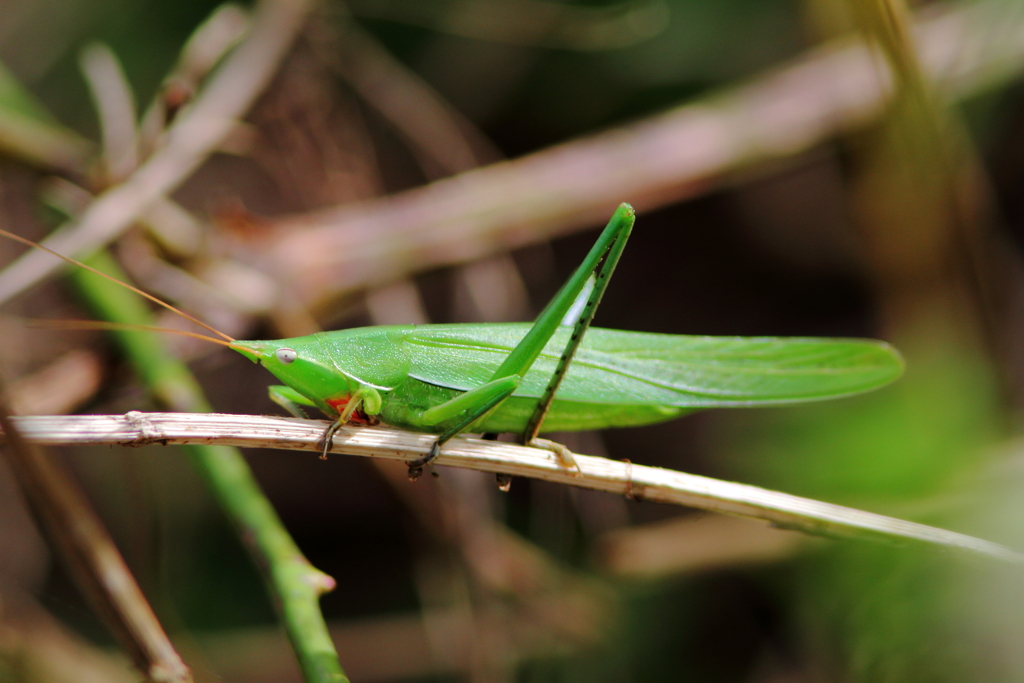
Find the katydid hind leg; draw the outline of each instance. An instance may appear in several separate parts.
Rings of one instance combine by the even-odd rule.
[[[627,204],[622,204],[618,208],[583,262],[543,310],[527,333],[496,371],[488,384],[496,384],[503,379],[526,374],[571,309],[593,274],[598,276],[576,328],[585,331],[618,259],[634,221],[634,210]],[[428,455],[409,464],[410,479],[414,480],[419,477],[424,467],[436,459],[443,444],[466,429],[475,421],[500,405],[514,390],[492,397],[477,406],[453,427],[440,436]],[[572,353],[577,348],[581,336],[574,328],[575,344],[570,343]]]
[[[633,222],[631,214],[619,223],[613,239],[599,260],[593,272],[592,286],[586,300],[573,324],[573,330],[553,373],[521,437],[522,443],[529,445],[535,445],[553,451],[566,466],[579,469],[569,450],[558,444],[546,441],[539,443],[537,436],[553,400],[590,325],[631,232]],[[574,301],[573,313],[577,307]]]
[[[546,439],[536,437],[526,444],[526,445],[536,448],[547,450],[553,453],[561,464],[567,469],[574,470],[573,476],[582,476],[582,472],[579,465],[570,449],[564,445],[560,443]]]
[[[528,332],[494,373],[492,379],[513,375],[524,376],[559,327],[581,293],[587,286],[592,274],[601,272],[609,257],[614,252],[621,253],[622,237],[629,234],[634,221],[634,210],[626,203],[620,205],[582,263],[542,311]],[[600,290],[597,296],[598,301],[604,289],[599,282],[593,290]],[[594,291],[589,298],[594,299]]]

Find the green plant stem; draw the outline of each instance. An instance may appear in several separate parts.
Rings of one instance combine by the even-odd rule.
[[[236,528],[240,537],[261,570],[304,674],[307,683],[336,683],[346,680],[318,604],[319,596],[335,588],[334,580],[311,565],[298,548],[260,488],[239,449],[223,446],[195,446],[188,449],[193,463]],[[199,386],[185,364],[167,353],[158,334],[144,332],[116,332],[119,341],[136,370],[159,402],[171,409],[184,412],[207,412],[211,410]],[[150,313],[137,295],[88,271],[77,269],[71,274],[82,295],[101,317],[109,321],[132,324],[152,324]],[[89,265],[123,280],[127,279],[115,262],[106,252],[99,252],[88,261]]]

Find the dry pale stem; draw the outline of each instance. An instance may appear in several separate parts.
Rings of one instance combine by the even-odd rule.
[[[541,479],[569,485],[622,494],[634,498],[699,508],[711,511],[766,520],[776,526],[818,535],[918,542],[981,555],[1017,564],[1024,564],[1024,556],[1003,546],[970,536],[873,513],[737,483],[585,455],[574,455],[580,471],[566,469],[550,451],[502,443],[460,437],[446,443],[437,464]],[[151,444],[212,444],[320,452],[317,446],[326,425],[324,421],[243,415],[166,413],[142,413],[133,411],[125,415],[41,416],[16,418],[20,430],[33,442],[47,444],[102,444],[136,446]],[[346,426],[336,432],[332,453],[412,461],[428,453],[436,437],[391,429]]]

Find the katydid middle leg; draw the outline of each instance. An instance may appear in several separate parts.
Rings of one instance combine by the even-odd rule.
[[[438,438],[428,455],[409,464],[410,477],[414,479],[422,472],[422,468],[436,459],[443,444],[495,409],[512,394],[562,323],[592,276],[596,278],[595,285],[579,318],[574,326],[573,334],[561,358],[557,369],[527,428],[529,441],[533,441],[564,374],[588,326],[634,223],[634,210],[627,204],[621,204],[583,262],[543,310],[527,333],[496,371],[489,382],[429,410],[440,416],[447,416],[454,408],[460,408],[465,417]]]

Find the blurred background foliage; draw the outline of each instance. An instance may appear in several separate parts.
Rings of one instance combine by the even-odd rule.
[[[706,134],[736,148],[735,163],[642,202],[636,231],[598,316],[599,326],[680,334],[872,336],[894,342],[909,360],[905,379],[875,394],[815,406],[701,414],[650,428],[556,437],[582,452],[735,480],[942,526],[1022,547],[1022,455],[1017,432],[1024,374],[1020,250],[1024,236],[1024,52],[1024,11],[1015,0],[918,3],[915,17],[972,15],[965,33],[1003,56],[965,76],[955,95],[924,78],[897,48],[875,63],[896,82],[888,105],[761,163],[743,152],[748,130],[741,117],[715,119]],[[440,468],[440,478],[408,483],[400,465],[257,451],[247,458],[302,550],[339,584],[322,602],[346,670],[354,680],[806,682],[1024,680],[1021,577],[922,551],[808,538],[754,524],[521,479],[504,495],[483,475]],[[494,239],[483,262],[400,264],[412,277],[288,298],[304,266],[284,269],[266,252],[301,213],[362,202],[374,212],[403,190],[654,116],[684,103],[707,104],[818,54],[819,46],[857,30],[886,46],[887,27],[867,0],[353,0],[317,3],[276,77],[232,136],[173,196],[182,213],[175,229],[133,228],[114,249],[139,283],[243,338],[376,323],[530,320],[588,249],[594,233],[571,221],[536,239]],[[193,94],[167,80],[188,37],[219,5],[213,1],[5,0],[0,6],[0,109],[0,222],[15,232],[40,239],[72,207],[113,183],[83,141],[100,141],[102,127],[81,67],[87,45],[107,44],[123,69],[140,113],[154,100],[169,113]],[[66,454],[199,681],[297,681],[299,675],[255,570],[200,480],[174,448],[76,448]],[[0,681],[130,680],[107,635],[46,551],[5,473],[0,500]],[[59,279],[18,298],[2,315],[3,369],[27,412],[144,410],[157,405],[102,336],[25,329],[23,318],[89,316]],[[270,376],[229,353],[174,341],[221,412],[277,413],[263,390]],[[63,125],[69,163],[47,165],[4,138],[15,115]],[[766,87],[762,96],[781,109],[817,106]],[[653,168],[686,150],[650,149]],[[593,215],[606,215],[624,196],[601,197]],[[389,240],[379,223],[360,243]],[[20,251],[5,241],[0,247],[5,262]],[[606,171],[580,165],[579,176]]]

